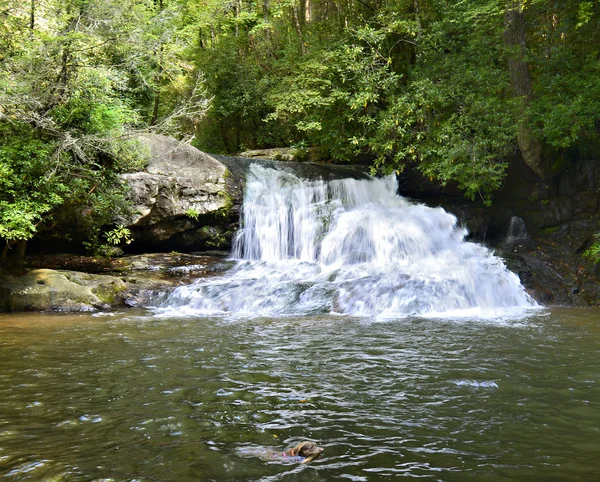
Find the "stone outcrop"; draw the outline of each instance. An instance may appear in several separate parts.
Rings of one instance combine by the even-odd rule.
[[[200,254],[159,253],[127,256],[116,258],[102,258],[73,255],[38,255],[28,258],[29,271],[19,276],[0,276],[0,311],[60,311],[64,312],[89,311],[150,305],[162,296],[168,289],[181,284],[187,284],[198,278],[209,276],[229,269],[234,263],[224,258],[224,253]]]
[[[250,150],[244,151],[239,154],[240,157],[253,158],[265,160],[292,162],[317,162],[322,159],[318,148],[313,148],[308,149],[304,148],[280,147],[278,148],[270,148]]]
[[[258,149],[245,151],[239,154],[240,157],[253,158],[257,158],[270,160],[283,161],[295,161],[294,149],[290,148],[269,148],[267,149]]]
[[[115,225],[121,224],[130,229],[134,243],[123,248],[130,252],[182,251],[187,252],[230,248],[233,235],[238,226],[247,168],[250,163],[259,163],[265,166],[292,171],[303,177],[310,178],[336,179],[348,177],[365,178],[365,169],[360,167],[323,165],[309,163],[281,162],[264,159],[252,159],[244,157],[231,157],[206,154],[189,145],[165,136],[145,133],[137,138],[150,150],[148,164],[145,171],[123,174],[122,179],[130,188],[128,199],[133,206],[131,214],[114,220]]]
[[[83,273],[72,271],[57,271],[50,269],[35,269],[22,276],[0,278],[0,311],[91,311],[108,306],[115,301],[118,294],[125,289],[125,283],[119,278],[112,276]]]
[[[128,217],[115,219],[115,224],[123,224],[132,231],[136,250],[210,249],[227,247],[230,211],[235,201],[228,190],[228,169],[213,157],[173,138],[154,134],[139,135],[139,140],[151,151],[146,171],[123,174],[122,179],[130,186],[129,199],[134,207]]]
[[[593,235],[600,231],[600,162],[596,160],[574,159],[568,168],[554,178],[541,180],[525,164],[519,156],[511,160],[505,185],[495,196],[492,206],[486,207],[482,203],[466,201],[455,187],[451,186],[442,190],[415,171],[408,170],[400,177],[400,194],[416,198],[434,206],[441,206],[458,217],[460,223],[468,228],[471,239],[483,242],[493,247],[507,262],[508,267],[519,275],[522,283],[537,301],[546,304],[579,305],[600,305],[600,266],[582,257],[582,253],[593,243]],[[511,225],[516,219],[522,224],[523,230],[520,236],[511,238]]]

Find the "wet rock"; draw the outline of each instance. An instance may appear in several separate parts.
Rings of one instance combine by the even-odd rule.
[[[217,155],[212,156],[226,166],[231,174],[232,181],[239,181],[239,187],[243,192],[243,186],[245,182],[246,171],[251,164],[258,164],[264,167],[275,169],[291,173],[303,179],[313,180],[320,179],[328,181],[351,178],[356,179],[365,179],[369,177],[368,173],[368,169],[363,166],[351,165],[343,165],[323,164],[306,162],[302,163],[296,162],[281,162],[259,158],[255,159]]]
[[[520,275],[521,281],[535,299],[545,304],[584,305],[600,305],[600,269],[581,255],[593,243],[593,235],[600,231],[600,162],[594,159],[574,159],[569,167],[554,178],[542,180],[533,174],[518,157],[511,160],[505,186],[495,195],[492,206],[485,206],[478,202],[465,201],[460,193],[433,185],[416,170],[406,170],[400,177],[401,191],[432,206],[440,206],[456,215],[459,223],[469,229],[469,239],[485,243],[496,249],[507,261],[508,267]],[[511,223],[516,216],[521,220],[528,237],[510,243]]]
[[[70,281],[78,285],[89,288],[94,295],[97,296],[104,305],[110,305],[115,303],[119,298],[120,293],[126,290],[126,285],[121,278],[115,276],[84,273],[73,271],[59,271]]]
[[[115,259],[67,255],[40,255],[28,258],[29,271],[24,276],[5,276],[0,279],[0,311],[88,311],[124,307],[147,306],[176,286],[190,283],[199,278],[216,275],[231,268],[235,262],[225,259],[225,252],[213,252],[209,255],[173,253],[162,253],[127,256]]]
[[[10,277],[5,277],[0,280],[1,294],[0,306],[6,311],[91,311],[103,307],[108,303],[114,300],[117,294],[126,287],[120,279],[110,276],[79,273],[46,269],[35,269],[22,276]]]

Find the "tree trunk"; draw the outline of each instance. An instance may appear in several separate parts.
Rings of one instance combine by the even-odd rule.
[[[233,152],[231,148],[231,144],[229,139],[230,131],[223,120],[224,119],[220,119],[219,122],[221,134],[222,141],[226,152]]]
[[[158,122],[160,105],[161,89],[161,85],[163,78],[163,45],[161,44],[158,51],[155,55],[157,59],[157,72],[155,76],[155,87],[152,113],[150,121],[150,126],[155,126]],[[155,5],[158,9],[159,16],[164,7],[163,0],[158,0],[158,2],[155,0]]]
[[[241,136],[242,128],[241,121],[238,116],[236,119],[235,126],[235,153],[240,152],[241,144]]]
[[[235,4],[235,37],[238,38],[239,36],[239,18],[241,10],[241,1],[237,0]]]
[[[312,4],[311,0],[304,0],[304,17],[305,23],[310,23],[312,19]]]
[[[16,244],[16,249],[15,253],[16,261],[20,264],[24,262],[26,248],[27,242],[26,240],[18,240]]]
[[[519,99],[521,119],[518,126],[517,139],[518,145],[525,162],[535,173],[542,177],[546,175],[542,154],[542,144],[533,134],[527,123],[527,119],[525,113],[527,106],[532,98],[532,86],[528,63],[525,59],[526,47],[526,39],[525,18],[523,10],[523,0],[506,0],[505,18],[506,28],[504,35],[504,42],[509,47],[508,69],[510,77],[510,85],[513,97]]]
[[[154,126],[156,125],[158,121],[160,102],[160,87],[158,87],[155,91],[154,95],[153,108],[152,114],[150,122],[150,126]]]
[[[33,31],[35,27],[35,0],[31,0],[30,17],[30,30]]]
[[[421,11],[420,0],[414,0],[413,3],[414,10],[416,23],[417,23],[417,37],[420,42],[422,39],[422,32]]]
[[[14,241],[7,241],[4,246],[0,255],[0,265],[7,267],[10,269],[20,269],[24,264],[25,254],[27,242],[26,240],[20,240]]]
[[[293,23],[297,34],[299,38],[300,45],[302,54],[306,54],[307,53],[305,44],[304,39],[300,17],[298,13],[298,9],[295,5],[291,7],[292,11]]]
[[[269,0],[263,0],[263,6],[262,4],[263,14],[263,18],[265,25],[265,29],[264,31],[265,37],[267,44],[267,51],[269,52],[269,56],[270,56],[270,52],[271,32],[269,26]]]

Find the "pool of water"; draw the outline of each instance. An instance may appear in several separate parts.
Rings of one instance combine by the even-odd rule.
[[[554,309],[535,312],[516,320],[423,319],[415,318],[379,320],[338,316],[249,319],[206,318],[142,311],[101,314],[2,314],[0,318],[0,476],[7,480],[222,481],[311,481],[330,480],[377,481],[408,477],[448,481],[555,481],[595,481],[600,471],[600,312],[596,309]],[[307,465],[268,456],[271,450],[280,451],[303,440],[312,440],[326,449],[323,456]]]

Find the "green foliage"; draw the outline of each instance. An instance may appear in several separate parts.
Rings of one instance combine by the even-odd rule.
[[[186,216],[194,220],[194,221],[198,221],[200,214],[198,211],[192,208],[189,208],[185,213]]]
[[[234,13],[217,0],[212,0],[211,7],[203,10],[202,30],[205,40],[198,52],[197,65],[208,74],[210,94],[215,96],[214,108],[200,127],[198,146],[232,153],[242,147],[292,146],[302,142],[308,147],[316,147],[327,157],[343,161],[361,153],[373,156],[376,167],[390,173],[413,163],[427,176],[441,184],[456,183],[468,196],[490,202],[494,191],[502,185],[508,161],[517,149],[518,126],[524,125],[546,146],[546,155],[565,159],[573,149],[588,155],[600,155],[600,139],[597,130],[600,93],[599,47],[597,25],[600,18],[600,4],[586,0],[567,2],[524,1],[526,59],[531,80],[531,98],[513,98],[507,60],[517,55],[504,42],[507,3],[494,0],[443,2],[423,0],[399,0],[370,3],[340,1],[333,13],[326,2],[310,1],[311,17],[305,15],[306,2],[284,1],[270,2],[268,12],[261,3],[245,2]]]
[[[9,244],[30,239],[42,230],[52,230],[54,236],[65,239],[98,238],[100,226],[111,223],[113,217],[127,210],[125,188],[117,174],[142,168],[148,153],[127,132],[147,125],[157,92],[161,93],[156,129],[166,132],[182,132],[186,126],[205,111],[207,99],[203,94],[202,76],[187,70],[182,64],[181,19],[173,9],[158,12],[153,1],[126,0],[21,2],[8,0],[7,9],[0,13],[0,185],[0,237]]]
[[[36,1],[6,0],[0,12],[0,238],[9,243],[29,239],[47,228],[62,238],[101,237],[100,226],[110,224],[113,216],[127,209],[119,173],[141,168],[145,155],[126,133],[133,129],[145,128],[189,139],[206,151],[230,153],[252,148],[296,146],[295,156],[305,158],[317,149],[321,157],[343,161],[360,154],[372,157],[376,169],[391,173],[412,164],[437,183],[458,185],[468,197],[489,201],[502,184],[510,157],[516,152],[519,133],[524,128],[542,143],[547,156],[566,161],[573,155],[600,156],[600,30],[600,2],[577,0],[571,2],[472,0],[454,2],[425,0],[386,0],[375,2],[284,0],[233,2],[226,0],[54,0]],[[524,31],[520,49],[507,41],[506,7],[516,4],[523,6]],[[509,64],[521,55],[532,87],[522,98],[514,98],[514,80]]]
[[[444,9],[442,18],[431,20],[427,34],[422,35],[420,56],[409,74],[407,85],[389,99],[387,109],[378,117],[378,129],[369,144],[378,155],[376,165],[388,172],[414,162],[424,174],[444,185],[455,181],[470,199],[478,196],[489,202],[491,193],[501,185],[507,165],[505,158],[514,151],[516,127],[511,104],[506,98],[506,87],[509,83],[506,71],[495,60],[501,55],[499,42],[502,12],[497,10],[479,11],[460,3]]]
[[[585,251],[583,255],[587,258],[591,260],[596,263],[600,263],[600,232],[594,236],[596,241]]]
[[[32,238],[45,214],[62,203],[68,188],[63,182],[54,183],[48,182],[54,166],[52,162],[52,154],[56,148],[56,143],[16,136],[10,136],[9,129],[0,129],[1,133],[5,136],[5,141],[0,143],[0,237],[8,241],[25,240]]]
[[[131,231],[123,225],[118,225],[113,229],[104,234],[108,242],[113,245],[123,244],[130,244],[133,240]]]

